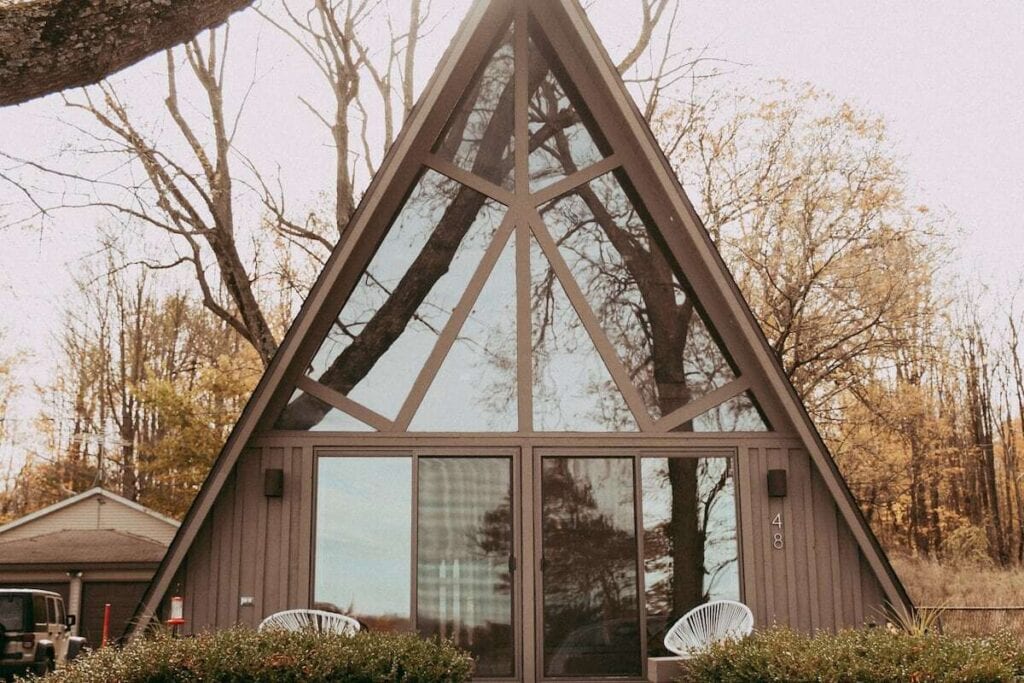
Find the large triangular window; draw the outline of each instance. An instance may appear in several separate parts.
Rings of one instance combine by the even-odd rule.
[[[770,428],[749,386],[731,359],[687,279],[580,94],[537,26],[526,35],[518,34],[529,22],[520,20],[499,31],[482,65],[450,105],[451,114],[421,156],[422,169],[343,302],[336,302],[328,332],[310,357],[273,427],[284,430],[421,432],[513,432],[762,431]]]

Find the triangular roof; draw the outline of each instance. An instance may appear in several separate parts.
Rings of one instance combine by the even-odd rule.
[[[0,540],[0,567],[9,570],[16,566],[31,565],[58,565],[65,568],[80,565],[138,564],[151,566],[162,560],[167,546],[152,539],[113,529],[68,529],[7,541]]]
[[[384,162],[204,483],[143,602],[143,616],[153,615],[249,439],[260,430],[307,428],[328,417],[338,418],[336,430],[410,431],[454,342],[503,267],[516,283],[504,314],[512,322],[517,353],[531,359],[531,319],[529,294],[531,262],[547,264],[551,303],[568,296],[594,348],[588,352],[611,374],[607,386],[622,404],[614,407],[639,432],[663,432],[694,428],[699,417],[724,404],[751,414],[753,427],[733,427],[740,431],[774,428],[794,433],[803,443],[891,604],[911,604],[797,395],[655,139],[576,0],[478,0],[467,17]],[[386,252],[389,235],[400,231],[403,213],[428,183],[449,182],[460,188],[448,205],[420,210],[416,217],[441,226],[452,204],[474,194],[475,221],[466,221],[464,232],[480,228],[482,245],[472,268],[465,269],[458,296],[445,303],[446,314],[433,329],[437,340],[420,367],[377,377],[379,384],[400,380],[409,383],[406,402],[381,408],[355,390],[371,369],[339,377],[338,358],[351,351],[354,326],[369,329],[368,315],[341,324],[338,348],[325,352],[338,319],[372,278],[363,276],[376,254]],[[674,403],[647,390],[637,378],[645,373],[642,365],[630,366],[600,313],[590,306],[572,270],[592,256],[569,261],[563,248],[573,236],[559,229],[557,214],[600,210],[581,188],[622,197],[629,214],[604,217],[658,267],[666,264],[669,287],[699,323],[705,346],[724,360],[699,391]],[[532,138],[532,90],[545,82],[550,96],[568,101],[580,133],[566,155],[582,162],[570,169],[545,168],[544,150],[515,142]],[[501,76],[488,73],[496,61],[531,54],[529,69],[515,68],[515,99],[507,115],[514,125],[506,139],[475,139],[472,128],[507,114],[497,96],[483,110],[475,102]],[[520,364],[512,404],[519,423],[492,429],[513,432],[543,429],[534,423],[533,363]],[[405,277],[437,268],[436,279],[454,269],[455,253],[440,266],[415,261],[389,276],[388,286],[400,287]],[[374,362],[400,340],[386,337]],[[423,297],[409,306],[407,321],[419,313]],[[480,163],[483,146],[490,145],[491,165]],[[558,208],[567,196],[579,205]],[[510,23],[530,30],[509,32]],[[513,92],[512,81],[504,84],[506,94]],[[586,431],[569,425],[560,431]],[[479,227],[487,210],[494,214]]]
[[[164,523],[173,528],[179,527],[179,522],[158,512],[105,489],[101,487],[94,487],[0,526],[0,543],[4,542],[4,534],[60,512],[77,504],[98,497],[147,516]]]

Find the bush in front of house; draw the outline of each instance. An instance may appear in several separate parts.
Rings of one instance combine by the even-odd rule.
[[[297,681],[356,683],[459,683],[471,679],[473,664],[470,656],[447,641],[422,639],[414,635],[364,632],[352,637],[276,631],[258,632],[242,627],[190,637],[175,638],[165,633],[131,643],[122,648],[107,648],[83,655],[67,668],[41,679],[45,683],[125,683],[232,682],[249,681],[283,683]]]
[[[935,634],[916,635],[879,628],[852,630],[808,636],[783,628],[770,628],[742,640],[717,645],[686,663],[681,681],[715,681],[721,683],[734,683],[780,681],[812,681],[824,683],[912,681],[916,683],[937,682],[975,683],[1008,681],[1024,674],[1024,646],[1008,634],[997,634],[990,637],[960,637]]]

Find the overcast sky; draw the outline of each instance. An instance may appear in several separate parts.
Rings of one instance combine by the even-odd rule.
[[[818,0],[684,0],[681,44],[709,47],[709,54],[736,64],[723,81],[740,86],[762,77],[809,82],[885,119],[911,179],[915,202],[951,212],[963,231],[954,267],[964,278],[977,279],[1008,297],[1024,271],[1024,0],[898,0]],[[231,33],[239,72],[258,76],[238,144],[264,159],[282,163],[286,183],[308,193],[296,201],[315,201],[315,195],[330,185],[331,151],[323,134],[296,103],[297,95],[315,93],[320,86],[300,56],[251,11],[236,18]],[[25,379],[43,379],[54,361],[52,342],[64,298],[83,257],[95,251],[95,214],[59,213],[45,227],[0,231],[0,328],[33,358]],[[0,150],[23,157],[58,160],[59,151],[75,142],[73,131],[55,120],[68,115],[57,96],[0,111]],[[163,97],[162,56],[132,68],[115,80],[141,111],[158,111]],[[605,1],[591,19],[614,57],[632,40],[631,13],[606,7],[626,6],[634,0]],[[468,4],[466,0],[434,0],[434,7],[449,14],[430,38],[419,65],[422,86]],[[26,210],[25,197],[0,179],[0,217],[22,214]],[[233,97],[237,103],[247,82],[239,77]]]

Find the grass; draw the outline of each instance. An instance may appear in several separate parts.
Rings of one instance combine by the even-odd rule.
[[[960,606],[993,607],[1024,606],[1024,569],[1000,569],[995,567],[968,563],[958,564],[945,564],[934,560],[895,555],[891,557],[892,563],[915,604],[926,606]]]

